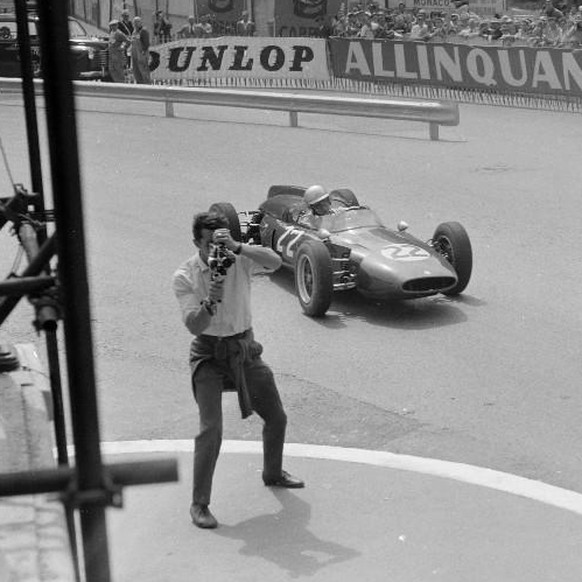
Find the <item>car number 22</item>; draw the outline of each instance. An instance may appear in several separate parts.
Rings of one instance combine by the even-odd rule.
[[[426,250],[411,244],[391,244],[380,251],[384,257],[399,261],[413,261],[424,260],[430,256]]]
[[[276,251],[287,256],[287,257],[292,258],[295,253],[295,248],[297,247],[298,243],[305,233],[301,230],[299,230],[288,226],[278,239],[276,245]]]

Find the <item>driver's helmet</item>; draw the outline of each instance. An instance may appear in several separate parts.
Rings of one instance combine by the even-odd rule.
[[[303,198],[306,204],[310,207],[324,200],[329,197],[329,193],[326,188],[320,185],[311,185],[305,192]]]

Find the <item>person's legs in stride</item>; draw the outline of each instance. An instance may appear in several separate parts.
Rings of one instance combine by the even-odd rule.
[[[264,422],[263,431],[263,479],[266,485],[294,488],[304,487],[303,482],[291,476],[282,469],[283,451],[287,421],[287,417],[270,367],[259,358],[249,362],[245,368],[245,374],[247,385],[253,408]]]
[[[223,386],[221,374],[213,368],[212,364],[206,363],[200,365],[193,378],[193,389],[199,412],[199,432],[195,438],[193,477],[193,486],[191,516],[193,521],[198,527],[207,528],[213,528],[217,526],[217,522],[208,509],[210,502],[213,477],[222,441],[223,428],[222,407],[222,390]]]

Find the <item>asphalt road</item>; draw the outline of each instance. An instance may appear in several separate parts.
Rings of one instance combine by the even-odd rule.
[[[176,106],[177,119],[164,119],[162,105],[81,101],[78,122],[81,152],[102,433],[103,440],[188,439],[196,432],[196,419],[190,393],[187,363],[189,336],[181,322],[170,284],[174,268],[192,252],[190,228],[192,214],[218,201],[230,201],[240,210],[257,208],[271,183],[325,184],[331,187],[350,187],[390,225],[406,219],[412,233],[428,240],[438,223],[454,219],[466,225],[474,247],[474,275],[465,293],[458,301],[439,297],[404,304],[378,305],[351,294],[336,297],[327,317],[318,321],[302,316],[289,272],[258,280],[254,289],[254,327],[277,377],[289,416],[288,442],[353,446],[455,461],[489,467],[582,492],[580,358],[582,245],[579,153],[582,134],[579,115],[462,105],[460,126],[441,129],[441,141],[431,142],[424,124],[300,115],[301,128],[288,128],[286,114]],[[23,111],[18,103],[3,96],[0,109],[0,132],[15,181],[29,184]],[[225,438],[260,440],[258,420],[240,421],[235,398],[225,397]],[[36,340],[30,325],[32,311],[24,302],[0,333],[14,341]],[[14,241],[1,232],[0,265],[6,273],[13,259]],[[0,170],[0,192],[10,188],[6,172]]]

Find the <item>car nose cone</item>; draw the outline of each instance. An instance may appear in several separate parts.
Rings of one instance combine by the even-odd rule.
[[[360,271],[358,277],[358,288],[363,292],[379,298],[402,298],[432,294],[455,283],[456,279],[453,271],[425,249],[414,245],[402,245],[389,245],[364,257],[360,265]],[[421,283],[425,280],[426,284]]]

